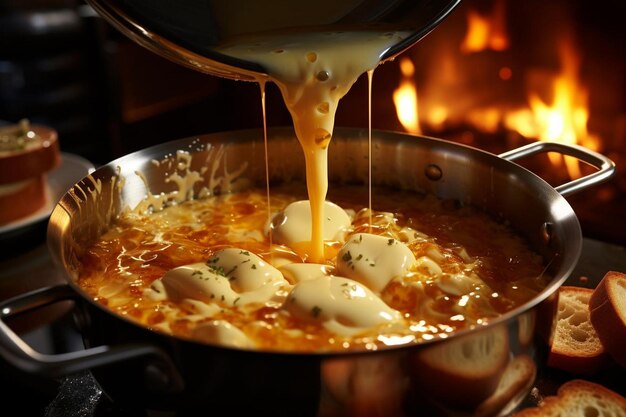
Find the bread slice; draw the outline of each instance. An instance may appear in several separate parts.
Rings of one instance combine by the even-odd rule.
[[[603,278],[594,291],[589,302],[591,322],[607,353],[618,363],[626,369],[626,274],[614,271],[609,271]]]
[[[594,289],[569,286],[562,286],[558,292],[558,303],[556,315],[556,322],[550,342],[550,348],[547,361],[548,366],[576,374],[594,374],[606,367],[610,360],[590,320],[589,307],[589,301]]]
[[[7,224],[33,214],[45,206],[49,198],[49,194],[45,175],[38,175],[40,176],[12,185],[0,185],[0,226]]]
[[[556,396],[547,396],[539,406],[527,408],[512,415],[511,417],[561,417],[572,416],[619,417],[626,417],[626,399],[613,391],[598,384],[580,379],[576,379],[564,383],[558,390]]]
[[[497,387],[493,394],[477,407],[474,416],[477,417],[500,415],[510,412],[515,407],[524,399],[534,384],[537,371],[536,365],[531,357],[525,354],[521,354],[511,359],[501,377]]]
[[[494,393],[509,360],[510,350],[506,326],[496,326],[491,328],[483,329],[440,343],[430,346],[426,346],[412,357],[412,372],[415,377],[414,381],[422,392],[435,402],[440,402],[453,409],[473,409]]]
[[[30,125],[26,119],[17,124],[0,128],[0,226],[7,224],[28,216],[43,208],[48,201],[48,186],[47,173],[60,165],[60,151],[57,132],[53,129],[45,126],[35,125]]]

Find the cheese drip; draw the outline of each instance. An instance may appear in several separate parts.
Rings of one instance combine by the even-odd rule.
[[[215,303],[222,306],[235,307],[246,305],[252,303],[267,303],[271,301],[280,301],[280,289],[289,284],[277,269],[266,263],[256,255],[247,251],[236,248],[230,248],[218,252],[206,262],[196,263],[182,266],[169,270],[162,278],[153,283],[150,296],[157,299],[162,297],[180,301],[188,299],[197,300],[209,304]]]
[[[415,256],[408,247],[396,239],[364,233],[352,235],[348,242],[342,247],[337,256],[337,268],[339,274],[359,281],[375,292],[380,293],[393,278],[403,276],[416,262]]]
[[[276,243],[288,245],[305,241],[311,241],[311,213],[309,201],[302,200],[291,203],[283,210],[274,215],[268,225],[268,230]],[[351,218],[340,206],[326,200],[323,204],[323,210],[324,218],[322,235],[324,240],[341,240],[339,235],[351,226]]]
[[[355,281],[342,277],[321,275],[315,278],[305,279],[296,284],[285,302],[284,307],[289,313],[301,320],[321,323],[323,327],[336,334],[349,336],[382,325],[400,321],[402,317],[400,313],[390,307],[368,288]]]
[[[245,39],[239,39],[236,43],[219,48],[220,52],[240,59],[258,63],[267,69],[269,80],[275,82],[281,91],[284,101],[292,116],[296,135],[304,151],[307,187],[312,217],[311,240],[306,249],[308,261],[321,263],[324,259],[324,238],[323,234],[324,214],[323,206],[328,189],[327,151],[333,134],[335,115],[339,100],[346,94],[360,75],[375,68],[380,62],[382,56],[389,48],[408,34],[401,32],[347,31],[342,32],[284,33],[277,35],[256,36]],[[259,78],[259,82],[264,82],[266,78]]]

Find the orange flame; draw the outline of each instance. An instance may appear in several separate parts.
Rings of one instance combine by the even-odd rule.
[[[414,63],[407,57],[403,57],[400,61],[400,69],[403,77],[398,88],[393,92],[393,98],[398,118],[405,129],[410,133],[417,134],[421,134],[421,129],[419,123],[418,107],[417,90],[413,78],[415,71]]]
[[[526,137],[547,141],[554,141],[570,144],[580,144],[592,150],[599,150],[599,137],[589,134],[587,127],[589,117],[588,104],[588,92],[579,82],[578,75],[580,64],[580,60],[568,38],[560,43],[559,53],[561,64],[561,72],[552,80],[551,87],[552,103],[545,102],[536,91],[529,92],[528,100],[530,109],[520,111],[509,114],[504,123],[509,129],[514,130]],[[564,161],[570,178],[574,179],[581,176],[579,162],[576,158],[565,157]],[[548,154],[553,165],[561,165],[562,161],[561,156],[554,154]]]
[[[496,0],[494,7],[490,14],[486,16],[472,10],[467,13],[467,30],[465,38],[461,45],[461,52],[468,54],[489,49],[496,51],[505,51],[509,46],[509,42],[506,30],[506,12],[504,0]]]

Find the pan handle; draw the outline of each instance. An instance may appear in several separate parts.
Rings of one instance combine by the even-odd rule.
[[[154,365],[159,371],[160,381],[163,388],[169,391],[180,391],[183,386],[182,379],[168,355],[157,347],[147,344],[131,344],[115,346],[104,345],[73,352],[54,354],[43,354],[34,350],[23,340],[5,322],[5,318],[39,308],[57,302],[79,298],[73,289],[66,285],[50,286],[16,296],[0,303],[0,354],[10,363],[24,371],[53,378],[67,375],[100,366],[140,357],[154,357]]]
[[[574,157],[593,166],[599,170],[596,172],[561,185],[554,188],[563,196],[566,196],[583,190],[591,186],[604,182],[614,175],[615,171],[615,163],[611,160],[603,155],[578,145],[558,143],[554,142],[538,141],[501,154],[500,153],[499,157],[509,161],[513,161],[522,158],[531,156],[539,153],[554,152]]]

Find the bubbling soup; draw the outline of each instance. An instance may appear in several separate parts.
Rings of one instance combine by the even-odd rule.
[[[324,258],[317,263],[305,262],[311,222],[310,207],[302,194],[304,187],[292,185],[272,188],[271,218],[268,222],[265,190],[253,188],[235,193],[188,201],[153,213],[125,212],[113,226],[81,256],[78,284],[98,302],[124,316],[154,330],[212,344],[263,350],[312,351],[371,349],[444,337],[459,330],[480,326],[531,299],[546,285],[541,258],[530,250],[526,243],[505,225],[475,209],[413,192],[373,190],[385,196],[374,213],[367,208],[367,186],[333,186],[324,207]]]

